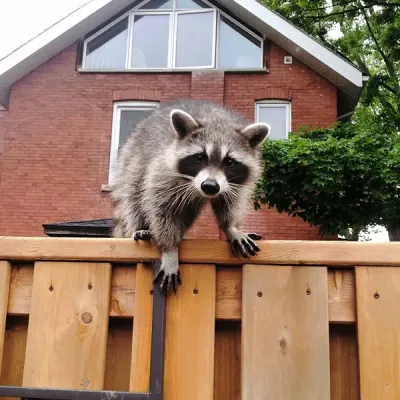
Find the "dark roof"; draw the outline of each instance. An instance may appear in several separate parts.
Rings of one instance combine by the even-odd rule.
[[[64,236],[71,237],[111,237],[112,219],[99,219],[97,220],[73,221],[55,223],[43,224],[44,232],[47,236],[56,237]]]

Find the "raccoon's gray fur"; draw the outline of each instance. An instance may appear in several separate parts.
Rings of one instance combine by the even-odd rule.
[[[220,227],[231,242],[234,253],[247,257],[255,254],[260,250],[253,240],[262,239],[259,235],[239,232],[238,226],[242,221],[253,190],[260,173],[260,145],[269,134],[270,128],[267,124],[251,124],[240,115],[222,106],[207,102],[188,100],[163,105],[139,124],[123,146],[116,166],[115,181],[111,193],[114,227],[113,236],[145,240],[153,239],[161,253],[161,268],[155,279],[161,276],[160,289],[167,291],[172,287],[176,293],[176,286],[181,283],[178,260],[178,246],[185,233],[195,220],[206,202],[210,201]]]

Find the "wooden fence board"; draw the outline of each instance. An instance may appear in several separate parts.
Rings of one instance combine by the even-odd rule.
[[[133,327],[132,350],[131,372],[130,379],[130,391],[135,392],[148,392],[149,390],[151,351],[152,321],[153,305],[153,297],[151,293],[154,278],[152,268],[138,263],[136,275],[137,288],[136,293],[136,306]]]
[[[240,400],[241,396],[240,390],[241,386],[240,374],[241,364],[241,326],[239,322],[223,321],[218,321],[216,325],[215,348],[214,386],[214,400]]]
[[[356,284],[357,302],[360,369],[360,388],[362,400],[398,400],[400,396],[400,381],[399,377],[400,367],[400,354],[398,350],[400,346],[400,268],[374,268],[356,267]]]
[[[130,239],[76,238],[0,237],[0,259],[21,261],[30,260],[42,260],[128,262],[126,263],[155,261],[160,259],[160,253],[152,242],[136,242]],[[250,260],[255,264],[304,265],[334,266],[341,267],[359,265],[399,265],[398,255],[400,251],[400,243],[347,242],[343,241],[271,241],[258,241],[261,252]],[[244,258],[233,256],[228,241],[219,240],[183,240],[180,245],[179,257],[181,263],[243,264]]]
[[[136,296],[135,292],[136,288],[136,266],[122,266],[118,265],[112,267],[112,274],[110,306],[110,317],[132,317],[135,306]]]
[[[33,273],[33,263],[26,263],[24,264],[13,264],[12,267],[10,283],[10,289],[8,307],[8,314],[13,315],[28,315],[30,311],[32,293]]]
[[[7,313],[9,293],[10,280],[11,270],[11,264],[6,261],[0,261],[0,374],[1,372],[1,367],[3,352],[5,333],[5,328]]]
[[[242,329],[242,400],[249,400],[267,398],[285,400],[328,400],[330,395],[328,309],[327,272],[325,268],[265,266],[244,265],[243,270],[243,306]]]
[[[330,330],[330,346],[331,400],[360,400],[359,377],[357,341],[357,335],[355,326],[343,325],[331,325]]]
[[[122,319],[110,319],[107,347],[106,366],[104,390],[125,391],[129,391],[129,381],[131,358],[132,336],[132,324],[130,320]]]
[[[23,382],[24,386],[85,389],[102,389],[104,381],[106,354],[111,276],[111,265],[107,264],[56,262],[36,262],[35,267],[31,305]]]
[[[216,274],[216,319],[233,320],[240,320],[242,315],[241,303],[242,303],[242,268],[222,267],[218,267]]]
[[[3,357],[2,368],[0,378],[0,385],[9,386],[21,386],[23,378],[24,365],[26,346],[28,323],[28,319],[25,317],[9,317],[7,321],[7,327],[5,337],[5,343]],[[2,400],[7,400],[10,398],[5,398]]]
[[[354,269],[349,270],[345,269],[332,269],[328,271],[328,299],[329,321],[332,323],[346,324],[344,323],[355,323],[356,319],[355,292],[355,282]]]
[[[172,295],[168,298],[166,313],[166,340],[165,357],[164,400],[213,400],[214,376],[215,302],[216,282],[216,273],[214,265],[184,265],[181,269],[182,280],[183,284],[179,289],[176,296]]]
[[[340,324],[345,323],[354,324],[356,319],[355,306],[354,270],[332,268],[328,271],[329,317],[330,322]],[[216,273],[216,320],[241,320],[242,314],[242,268],[233,266],[219,266]],[[136,300],[136,267],[118,265],[112,267],[112,284],[110,306],[110,317],[133,318]],[[30,308],[33,274],[33,265],[13,265],[12,270],[8,314],[15,315],[28,315]]]

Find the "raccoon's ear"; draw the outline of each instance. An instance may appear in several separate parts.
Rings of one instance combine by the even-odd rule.
[[[177,109],[173,109],[170,114],[171,122],[173,127],[180,139],[182,139],[200,127],[200,124],[189,114],[184,111]]]
[[[254,148],[258,147],[268,136],[271,130],[271,126],[265,123],[254,123],[249,125],[240,131],[241,134],[245,136],[248,140],[251,147]]]

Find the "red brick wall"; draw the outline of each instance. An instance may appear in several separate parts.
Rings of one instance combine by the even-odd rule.
[[[292,99],[292,123],[294,129],[302,125],[328,126],[336,119],[336,88],[313,71],[295,60],[292,65],[283,65],[283,51],[274,45],[271,49],[269,73],[245,74],[212,72],[145,74],[81,74],[75,70],[76,46],[72,45],[14,84],[12,88],[10,106],[8,112],[0,112],[0,155],[3,147],[0,169],[0,235],[43,235],[42,223],[87,219],[106,218],[110,216],[109,194],[101,191],[101,185],[107,183],[113,104],[113,100],[135,100],[139,99],[164,101],[180,98],[200,98],[223,102],[237,108],[250,118],[254,118],[254,101],[258,99],[285,96]],[[247,221],[246,229],[264,234],[267,239],[318,239],[318,232],[300,221],[267,209],[251,213]],[[218,238],[219,234],[215,224],[207,212],[190,232],[190,237],[207,238]]]

